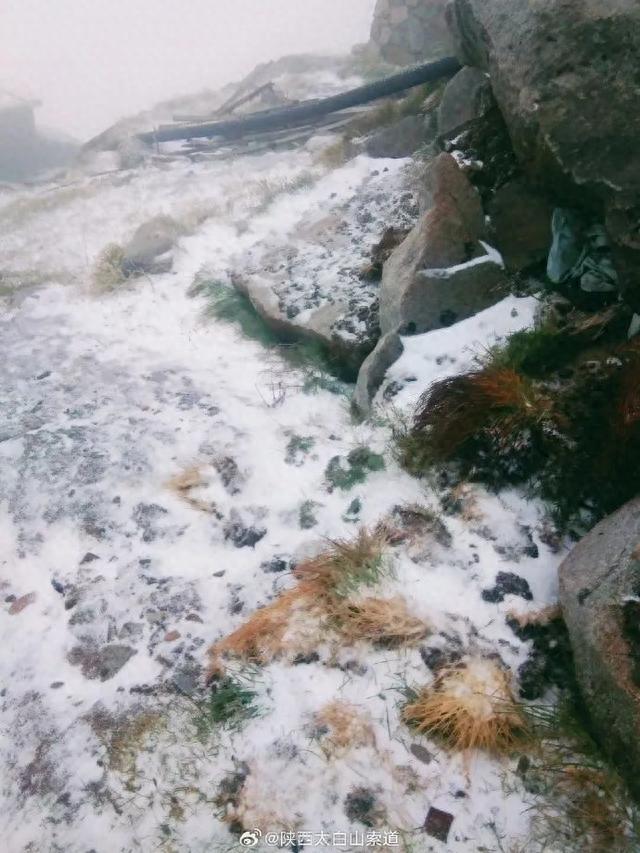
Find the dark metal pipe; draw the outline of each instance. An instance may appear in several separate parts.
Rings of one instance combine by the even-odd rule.
[[[248,132],[292,127],[324,115],[392,95],[425,83],[454,75],[461,67],[457,59],[450,57],[415,67],[383,79],[334,96],[305,102],[285,108],[260,111],[238,119],[189,125],[178,125],[138,134],[140,140],[147,143],[218,136],[228,138],[238,137]]]

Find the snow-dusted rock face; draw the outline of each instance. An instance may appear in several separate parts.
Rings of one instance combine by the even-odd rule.
[[[276,210],[282,221],[275,234],[273,214],[269,218],[271,228],[245,252],[231,259],[234,284],[247,294],[258,310],[275,330],[294,339],[314,339],[325,345],[344,367],[346,375],[353,375],[379,336],[378,303],[378,283],[367,278],[365,273],[373,248],[388,228],[406,229],[412,227],[417,218],[415,170],[405,161],[383,160],[360,157],[320,181],[307,191],[282,200]]]
[[[445,9],[447,0],[377,0],[371,32],[371,39],[387,62],[399,65],[407,65],[447,55],[452,52],[452,44],[445,20]]]
[[[503,293],[504,276],[501,261],[480,240],[484,233],[484,221],[480,198],[450,154],[441,154],[431,165],[426,179],[431,190],[432,206],[421,218],[406,240],[396,248],[384,267],[380,295],[380,324],[382,332],[419,333],[445,326],[467,317],[498,301]]]
[[[548,0],[542,4],[524,0],[453,0],[447,10],[459,61],[489,71],[493,92],[508,126],[511,140],[524,172],[565,207],[568,199],[576,199],[580,206],[590,206],[598,217],[606,211],[608,231],[617,247],[617,263],[629,295],[637,310],[640,302],[637,285],[639,260],[637,204],[640,196],[640,160],[637,143],[640,127],[640,91],[637,85],[637,59],[640,48],[640,5],[629,0]]]
[[[638,734],[640,727],[640,682],[638,624],[640,581],[640,563],[638,549],[640,534],[640,502],[636,499],[602,521],[580,541],[560,567],[560,596],[574,651],[576,673],[589,713],[606,749],[624,773],[637,794],[639,788],[637,770],[640,763],[638,748]]]

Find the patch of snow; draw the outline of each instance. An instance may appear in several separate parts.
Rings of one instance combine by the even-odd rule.
[[[508,296],[497,304],[473,316],[448,327],[419,335],[402,337],[404,351],[400,358],[388,370],[383,384],[376,397],[377,404],[389,396],[389,388],[401,388],[393,400],[395,406],[409,411],[416,403],[423,391],[434,382],[473,369],[477,364],[477,359],[510,335],[533,325],[538,302],[534,297],[523,297]]]

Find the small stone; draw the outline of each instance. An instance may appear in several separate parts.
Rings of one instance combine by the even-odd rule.
[[[486,589],[482,591],[482,599],[487,602],[492,603],[502,602],[506,595],[514,595],[519,596],[528,601],[534,600],[530,588],[529,583],[523,578],[511,572],[499,572],[496,576],[495,586],[490,589]]]
[[[286,571],[290,571],[293,567],[293,562],[290,557],[282,555],[276,555],[270,560],[261,563],[261,568],[264,572],[271,573],[278,573]]]
[[[430,807],[425,821],[424,828],[425,832],[429,835],[444,843],[447,843],[450,828],[453,821],[453,815],[434,807]]]
[[[50,684],[50,688],[53,689],[57,689],[61,688],[64,684],[64,682],[62,681],[55,681]]]
[[[430,764],[433,759],[433,755],[427,748],[422,745],[417,743],[410,744],[410,752],[420,761],[425,764]]]
[[[202,619],[198,614],[194,613],[190,613],[186,615],[185,620],[188,621],[192,622],[203,623]]]
[[[164,642],[173,642],[180,638],[181,636],[180,632],[176,630],[173,630],[166,633],[164,637]]]
[[[51,579],[51,584],[54,590],[58,593],[62,595],[64,595],[64,588],[63,584],[55,579]]]
[[[35,592],[31,592],[20,597],[13,601],[9,609],[9,614],[14,615],[18,614],[35,601],[37,596]]]
[[[121,668],[127,663],[129,659],[137,653],[135,649],[125,645],[112,644],[99,648],[91,645],[73,647],[68,656],[69,662],[75,666],[79,665],[84,676],[89,679],[94,680],[106,681],[114,677]]]
[[[79,594],[76,590],[72,590],[70,595],[65,598],[65,602],[64,604],[65,610],[70,610],[78,604],[79,598]]]
[[[100,559],[99,556],[91,552],[87,552],[83,557],[79,565],[84,565]]]
[[[312,664],[320,661],[320,655],[315,651],[305,654],[299,653],[292,661],[293,665]]]

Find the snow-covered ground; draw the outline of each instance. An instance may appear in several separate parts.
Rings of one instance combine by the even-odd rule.
[[[353,189],[388,165],[393,175],[409,165],[359,159],[326,175],[310,148],[215,163],[183,161],[77,180],[69,187],[6,193],[0,200],[0,264],[16,281],[36,271],[41,285],[12,289],[0,309],[0,533],[2,742],[2,848],[8,852],[231,851],[242,847],[222,815],[224,801],[235,796],[242,826],[263,832],[257,849],[273,849],[276,832],[285,849],[366,849],[499,851],[526,840],[528,814],[512,760],[454,754],[409,730],[399,717],[403,689],[430,683],[433,652],[499,656],[515,675],[529,652],[504,623],[507,611],[537,611],[555,600],[556,555],[540,539],[541,508],[512,492],[495,497],[474,486],[458,497],[464,511],[444,513],[438,486],[411,478],[395,464],[385,417],[408,411],[425,384],[472,363],[473,353],[532,321],[534,300],[513,298],[449,329],[405,340],[405,352],[380,392],[375,422],[354,423],[346,396],[305,386],[305,372],[221,321],[203,318],[203,302],[186,294],[198,274],[228,281],[232,259],[256,245],[279,247],[310,211],[345,199],[344,218],[354,215]],[[384,518],[405,504],[420,504],[442,518],[440,533],[388,548],[389,571],[378,594],[405,598],[412,613],[430,625],[431,634],[416,647],[384,651],[363,643],[254,669],[232,670],[254,692],[257,714],[236,727],[213,726],[202,738],[197,722],[207,648],[294,582],[288,569],[295,561]],[[177,248],[173,273],[140,279],[104,296],[91,289],[91,267],[105,243],[125,240],[138,224],[159,213],[168,213],[188,227]],[[330,461],[363,445],[384,456],[385,466],[348,491],[330,487],[326,473]],[[329,747],[315,721],[336,700],[346,703],[355,723],[348,746]],[[499,604],[481,599],[500,571],[513,572],[530,583],[532,601],[509,595]],[[431,806],[454,816],[446,846],[420,830]],[[197,468],[197,485],[186,494],[169,483]],[[291,193],[285,187],[311,170],[316,179]],[[375,817],[372,828],[357,820],[357,803]],[[304,263],[295,272],[305,286]]]

